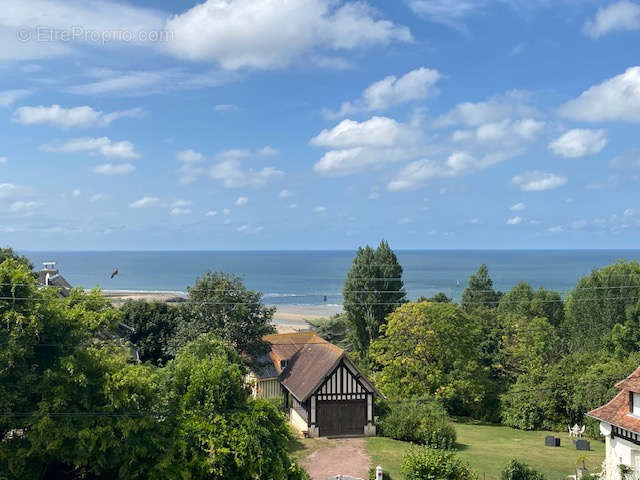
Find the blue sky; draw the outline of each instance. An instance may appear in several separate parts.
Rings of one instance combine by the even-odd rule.
[[[141,0],[118,3],[92,0],[5,0],[0,27],[0,242],[21,249],[264,249],[351,248],[386,237],[394,248],[636,248],[640,227],[640,61],[636,47],[640,38],[640,3],[567,0],[407,0],[394,2],[322,0]]]

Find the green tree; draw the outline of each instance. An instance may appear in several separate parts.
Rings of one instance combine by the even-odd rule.
[[[133,342],[139,354],[141,361],[149,361],[162,366],[171,358],[166,351],[167,345],[175,334],[179,318],[183,311],[182,306],[172,306],[164,302],[148,302],[141,300],[136,301],[130,300],[121,306],[122,321],[133,328],[134,332],[129,335],[129,340]]]
[[[487,388],[487,372],[479,365],[478,358],[479,333],[465,313],[456,305],[424,302],[404,304],[388,316],[388,323],[383,329],[383,336],[371,344],[370,354],[375,366],[378,370],[373,377],[380,391],[389,398],[430,397],[440,401],[451,414],[480,416]]]
[[[181,307],[181,313],[174,337],[169,341],[168,354],[173,355],[183,346],[196,339],[203,333],[213,333],[230,344],[240,352],[255,356],[267,351],[268,347],[261,337],[276,332],[271,320],[276,308],[267,307],[263,304],[261,292],[248,290],[239,277],[223,273],[206,272],[202,278],[198,278],[194,285],[188,289],[189,299]]]
[[[561,325],[564,319],[564,304],[560,296],[557,292],[547,290],[542,287],[534,291],[528,283],[524,282],[520,282],[508,292],[501,296],[498,308],[499,312],[503,314],[515,314],[530,319],[537,317],[542,317],[547,319],[553,326],[557,326]]]
[[[492,280],[489,276],[488,267],[483,263],[479,268],[476,274],[472,274],[469,279],[468,284],[462,294],[461,305],[466,312],[470,312],[479,306],[483,306],[491,308],[497,308],[501,293],[494,290]]]
[[[405,480],[476,480],[477,476],[471,469],[469,465],[458,458],[454,452],[434,449],[426,447],[421,447],[411,446],[405,453],[402,460],[401,468],[401,472]]]
[[[443,292],[439,292],[434,295],[430,297],[426,297],[422,296],[420,297],[415,301],[420,302],[421,302],[425,301],[435,303],[453,303],[453,300],[449,297]]]
[[[29,259],[25,256],[19,255],[10,247],[0,248],[0,263],[4,262],[7,259],[11,259],[16,260],[20,263],[26,266],[29,270],[33,270],[33,266]]]
[[[628,317],[629,311],[635,308],[640,298],[640,264],[636,262],[625,262],[621,261],[614,264],[592,272],[589,276],[583,277],[569,295],[566,302],[566,318],[563,324],[564,335],[567,339],[568,346],[571,351],[583,350],[596,351],[604,346],[614,325],[619,324],[624,324]]]
[[[342,348],[347,351],[353,351],[353,345],[351,344],[348,330],[349,326],[346,315],[344,314],[337,314],[328,318],[312,320],[306,320],[310,327],[322,338]]]
[[[380,334],[380,328],[386,321],[386,317],[405,301],[406,294],[402,278],[402,267],[386,241],[382,240],[376,251],[368,246],[359,248],[346,278],[343,290],[343,305],[350,328],[350,336],[355,348],[361,356],[365,355],[371,341],[375,340]]]

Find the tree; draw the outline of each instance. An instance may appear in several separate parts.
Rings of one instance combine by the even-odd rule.
[[[426,447],[421,447],[411,446],[405,453],[402,460],[401,468],[401,472],[405,480],[476,480],[477,476],[471,469],[469,465],[458,458],[454,452],[434,449]]]
[[[564,304],[560,296],[557,292],[547,290],[542,287],[534,291],[528,283],[524,282],[520,282],[508,292],[501,296],[498,308],[499,312],[503,314],[516,314],[526,318],[531,319],[538,317],[546,318],[553,326],[558,326],[564,321]]]
[[[305,320],[310,326],[320,337],[342,348],[347,351],[352,351],[353,349],[348,332],[348,326],[347,319],[345,314],[337,314],[328,318],[312,320]]]
[[[388,316],[388,324],[383,327],[383,336],[371,344],[370,355],[378,371],[374,375],[375,384],[387,398],[430,397],[440,401],[451,414],[481,416],[483,403],[487,388],[486,370],[479,365],[478,358],[479,331],[474,326],[467,315],[457,305],[437,303],[406,303]]]
[[[439,292],[434,295],[430,297],[426,297],[422,296],[420,297],[415,301],[420,302],[421,302],[425,301],[435,303],[451,303],[454,301],[443,292]]]
[[[501,473],[501,480],[545,480],[545,476],[528,465],[513,458]]]
[[[371,341],[375,340],[380,334],[380,328],[386,321],[386,317],[405,301],[406,294],[402,279],[402,267],[386,241],[383,240],[375,251],[369,246],[359,248],[350,270],[347,275],[343,290],[343,305],[350,327],[350,336],[355,348],[361,356],[365,355]]]
[[[268,347],[261,337],[276,332],[271,321],[276,308],[266,307],[262,301],[262,293],[248,290],[239,277],[223,273],[213,273],[209,271],[196,281],[193,287],[188,288],[189,298],[181,307],[181,313],[175,334],[169,343],[168,353],[174,355],[181,347],[194,340],[204,333],[213,333],[229,343],[240,352],[255,357],[267,351]]]
[[[492,280],[489,276],[487,264],[482,264],[479,268],[476,274],[471,275],[469,279],[468,284],[462,295],[461,306],[466,312],[470,312],[474,309],[480,306],[485,306],[491,308],[497,308],[501,293],[494,290]]]
[[[636,262],[625,262],[621,261],[614,264],[592,272],[589,276],[583,277],[569,295],[566,302],[566,318],[563,324],[563,332],[567,339],[569,349],[573,351],[582,350],[596,351],[603,347],[613,326],[617,324],[624,324],[630,310],[636,306],[640,298],[640,264]]]
[[[167,344],[175,334],[179,318],[183,310],[181,306],[172,306],[165,302],[148,302],[141,300],[136,301],[130,300],[121,306],[122,321],[133,328],[134,332],[129,335],[129,340],[135,344],[142,362],[149,361],[159,365],[165,364],[172,357],[166,353]]]
[[[33,266],[29,259],[25,256],[18,255],[11,247],[1,248],[0,246],[0,263],[4,262],[7,259],[11,259],[16,260],[20,263],[27,267],[29,270],[33,270]]]

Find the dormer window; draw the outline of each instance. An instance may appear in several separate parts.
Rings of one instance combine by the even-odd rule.
[[[629,405],[629,410],[631,415],[635,416],[640,418],[640,393],[630,392]]]
[[[280,363],[280,367],[281,371],[285,369],[288,364],[289,361],[287,360],[281,360]]]

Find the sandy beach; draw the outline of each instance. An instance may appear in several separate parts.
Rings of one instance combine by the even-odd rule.
[[[314,320],[322,318],[326,318],[342,312],[342,306],[333,304],[321,305],[304,305],[287,304],[283,305],[274,305],[276,309],[273,320],[279,332],[288,332],[307,329],[309,327],[305,320]],[[187,295],[183,292],[176,292],[168,291],[164,292],[134,291],[117,291],[103,291],[103,295],[109,299],[113,305],[118,306],[129,300],[142,300],[150,302],[154,301],[174,303],[179,303],[187,300]]]

